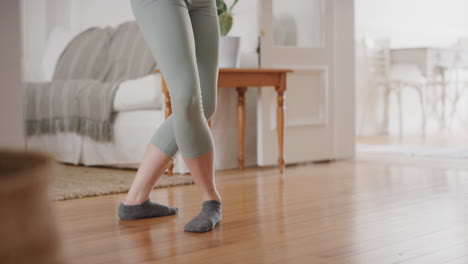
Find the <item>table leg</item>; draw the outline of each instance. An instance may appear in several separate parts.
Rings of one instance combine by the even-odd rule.
[[[281,83],[280,85],[276,87],[277,95],[277,123],[278,145],[278,162],[279,172],[282,173],[284,172],[285,163],[284,158],[284,144],[283,146],[284,140],[284,93],[286,89],[286,76],[282,75],[281,79]]]
[[[447,69],[443,68],[441,70],[441,100],[442,98],[441,124],[442,129],[445,129],[446,127],[446,104],[446,70]]]
[[[244,170],[244,144],[245,122],[245,93],[247,89],[247,87],[238,87],[236,88],[238,95],[238,144],[239,148],[238,159],[239,168]]]

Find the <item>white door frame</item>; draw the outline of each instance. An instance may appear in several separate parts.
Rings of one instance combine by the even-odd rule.
[[[260,0],[260,27],[261,31],[260,58],[261,67],[270,68],[291,68],[296,71],[288,76],[288,90],[286,95],[285,130],[285,163],[293,163],[307,161],[329,160],[352,157],[355,151],[355,109],[354,34],[354,0],[322,0],[323,12],[322,26],[323,40],[321,45],[316,47],[299,47],[285,46],[279,47],[273,45],[273,18],[272,11],[273,0]],[[258,118],[257,129],[258,136],[257,143],[259,165],[271,165],[276,164],[277,158],[275,139],[276,139],[276,123],[273,108],[276,99],[274,91],[270,89],[260,89],[258,100],[257,114]],[[307,92],[314,104],[308,105],[304,98],[300,98],[302,92]],[[288,104],[292,111],[288,117]]]

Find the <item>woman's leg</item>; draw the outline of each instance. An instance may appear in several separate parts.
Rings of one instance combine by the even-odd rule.
[[[154,56],[168,87],[172,102],[172,115],[160,126],[150,141],[170,157],[174,157],[178,149],[184,158],[196,158],[214,149],[214,142],[205,118],[201,98],[201,91],[195,49],[195,42],[190,18],[185,0],[138,0],[132,2],[135,15],[141,31]]]
[[[191,20],[195,43],[197,63],[201,87],[205,117],[208,121],[212,117],[216,109],[217,103],[218,62],[219,44],[219,26],[216,8],[215,0],[193,0],[191,5],[189,5],[189,13]],[[202,201],[213,200],[222,200],[216,189],[214,174],[214,157],[215,149],[206,154],[195,159],[185,159],[186,165],[190,169],[192,176],[202,192]]]
[[[172,116],[160,126],[157,133],[152,138],[146,149],[143,159],[128,193],[123,201],[123,205],[137,205],[148,199],[151,191],[159,178],[171,163],[178,151],[173,131]],[[188,19],[188,12],[181,13],[181,7],[177,6],[166,0],[131,0],[131,7],[140,29],[154,56],[159,53],[156,41],[159,35],[160,39],[164,39],[163,33],[161,29],[165,23],[171,21],[163,21],[160,15],[171,9],[176,11],[177,15],[172,18],[187,16]],[[158,141],[154,143],[157,134],[159,134],[159,138],[166,139],[166,142]],[[184,3],[180,0],[179,5]],[[162,63],[157,59],[158,64]]]
[[[137,171],[136,175],[128,193],[127,194],[123,202],[126,205],[131,205],[140,204],[149,199],[150,193],[154,187],[157,181],[164,172],[169,166],[172,162],[172,159],[154,145],[150,143],[147,147],[142,161]]]
[[[195,42],[197,62],[203,99],[203,105],[206,119],[210,119],[214,113],[217,105],[218,60],[219,46],[219,36],[220,32],[215,0],[193,0],[189,7]],[[213,229],[216,224],[221,220],[221,198],[216,188],[214,173],[214,148],[213,150],[195,159],[188,158],[184,160],[191,173],[194,180],[202,192],[202,211],[184,227],[186,231],[197,232],[205,232]]]

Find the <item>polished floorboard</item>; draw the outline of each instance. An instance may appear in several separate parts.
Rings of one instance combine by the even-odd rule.
[[[179,214],[175,216],[126,221],[120,221],[115,213],[124,194],[113,195],[54,202],[65,254],[70,263],[293,263],[344,263],[375,264],[396,263],[415,264],[447,263],[454,264],[468,263],[468,162],[461,160],[451,160],[362,154],[353,159],[324,163],[319,163],[288,166],[284,175],[279,175],[275,167],[225,171],[217,173],[218,186],[223,198],[223,220],[212,232],[200,234],[184,232],[182,227],[201,210],[200,193],[195,185],[156,189],[150,199],[179,208]]]

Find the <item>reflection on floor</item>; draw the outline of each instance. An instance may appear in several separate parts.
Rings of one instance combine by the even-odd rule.
[[[357,144],[378,144],[413,145],[423,146],[442,147],[468,147],[468,133],[465,131],[461,131],[453,132],[447,131],[443,132],[428,134],[425,138],[420,135],[403,135],[402,137],[396,136],[388,136],[384,135],[376,136],[363,136],[357,138]]]
[[[382,136],[360,137],[357,140],[356,151],[365,154],[407,156],[440,158],[449,159],[463,159],[468,160],[468,135],[465,133],[446,132],[442,133],[432,134],[425,137],[418,136],[409,136],[407,135],[402,137],[394,136]]]

